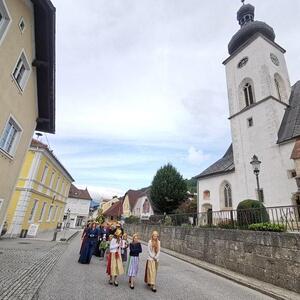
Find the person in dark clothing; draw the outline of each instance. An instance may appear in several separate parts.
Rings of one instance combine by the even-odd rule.
[[[94,252],[94,249],[97,243],[98,239],[99,232],[97,226],[96,228],[96,223],[93,223],[92,227],[87,230],[86,235],[87,239],[85,243],[82,248],[82,249],[78,262],[84,264],[89,264],[91,260],[91,258]]]
[[[126,272],[129,277],[129,284],[131,289],[134,289],[134,279],[137,275],[138,271],[139,259],[139,254],[142,253],[142,247],[139,241],[138,240],[138,234],[134,234],[132,238],[132,241],[129,246],[130,251],[129,253],[129,257],[128,261],[127,268]]]
[[[91,227],[91,223],[87,223],[87,224],[83,231],[81,238],[82,241],[80,250],[79,254],[81,254],[82,250],[83,249],[85,244],[87,240],[87,232],[90,227]]]

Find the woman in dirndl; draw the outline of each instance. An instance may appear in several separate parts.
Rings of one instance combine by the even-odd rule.
[[[131,289],[134,289],[134,278],[137,276],[139,263],[139,254],[142,253],[142,247],[139,241],[138,240],[138,234],[134,234],[132,237],[132,241],[129,246],[130,251],[129,253],[129,257],[127,265],[127,269],[126,272],[129,277],[129,285]]]
[[[145,278],[144,280],[146,284],[150,287],[153,292],[156,292],[156,281],[158,266],[160,251],[160,242],[158,238],[158,236],[159,236],[157,231],[153,231],[151,238],[148,243],[148,255],[145,272]]]
[[[122,231],[118,228],[115,232],[114,237],[111,241],[109,250],[110,252],[108,258],[107,269],[107,273],[109,276],[109,284],[113,285],[118,286],[117,277],[118,276],[123,274],[124,270],[121,257],[121,239]]]

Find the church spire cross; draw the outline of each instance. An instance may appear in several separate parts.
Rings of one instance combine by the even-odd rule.
[[[244,4],[245,0],[241,0],[241,1],[244,6],[245,2]]]

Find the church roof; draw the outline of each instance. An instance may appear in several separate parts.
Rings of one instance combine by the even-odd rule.
[[[290,140],[300,136],[300,80],[293,85],[289,101],[289,106],[286,110],[279,130],[278,135],[278,139],[277,143],[279,144]]]
[[[193,178],[199,179],[218,175],[234,171],[235,167],[234,166],[233,152],[232,143],[222,158],[210,166],[208,168],[198,175]]]
[[[243,4],[237,13],[237,19],[241,27],[233,36],[228,45],[228,51],[230,55],[231,55],[250,39],[253,36],[258,33],[260,33],[274,43],[275,38],[275,34],[273,28],[264,22],[260,21],[254,21],[254,13],[255,7],[250,4]]]

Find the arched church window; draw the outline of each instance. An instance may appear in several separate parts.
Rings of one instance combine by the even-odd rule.
[[[278,98],[281,102],[281,96],[280,85],[277,78],[273,79],[275,80],[275,85],[277,92]]]
[[[231,207],[232,207],[232,194],[231,187],[229,183],[226,183],[224,187],[224,203],[226,208]]]
[[[284,81],[281,76],[277,73],[275,73],[274,78],[274,80],[276,92],[278,99],[279,100],[284,102],[288,102],[288,97],[284,82]]]
[[[246,107],[252,105],[254,103],[254,99],[253,95],[252,86],[250,83],[246,83],[244,86],[243,90],[244,94]]]

